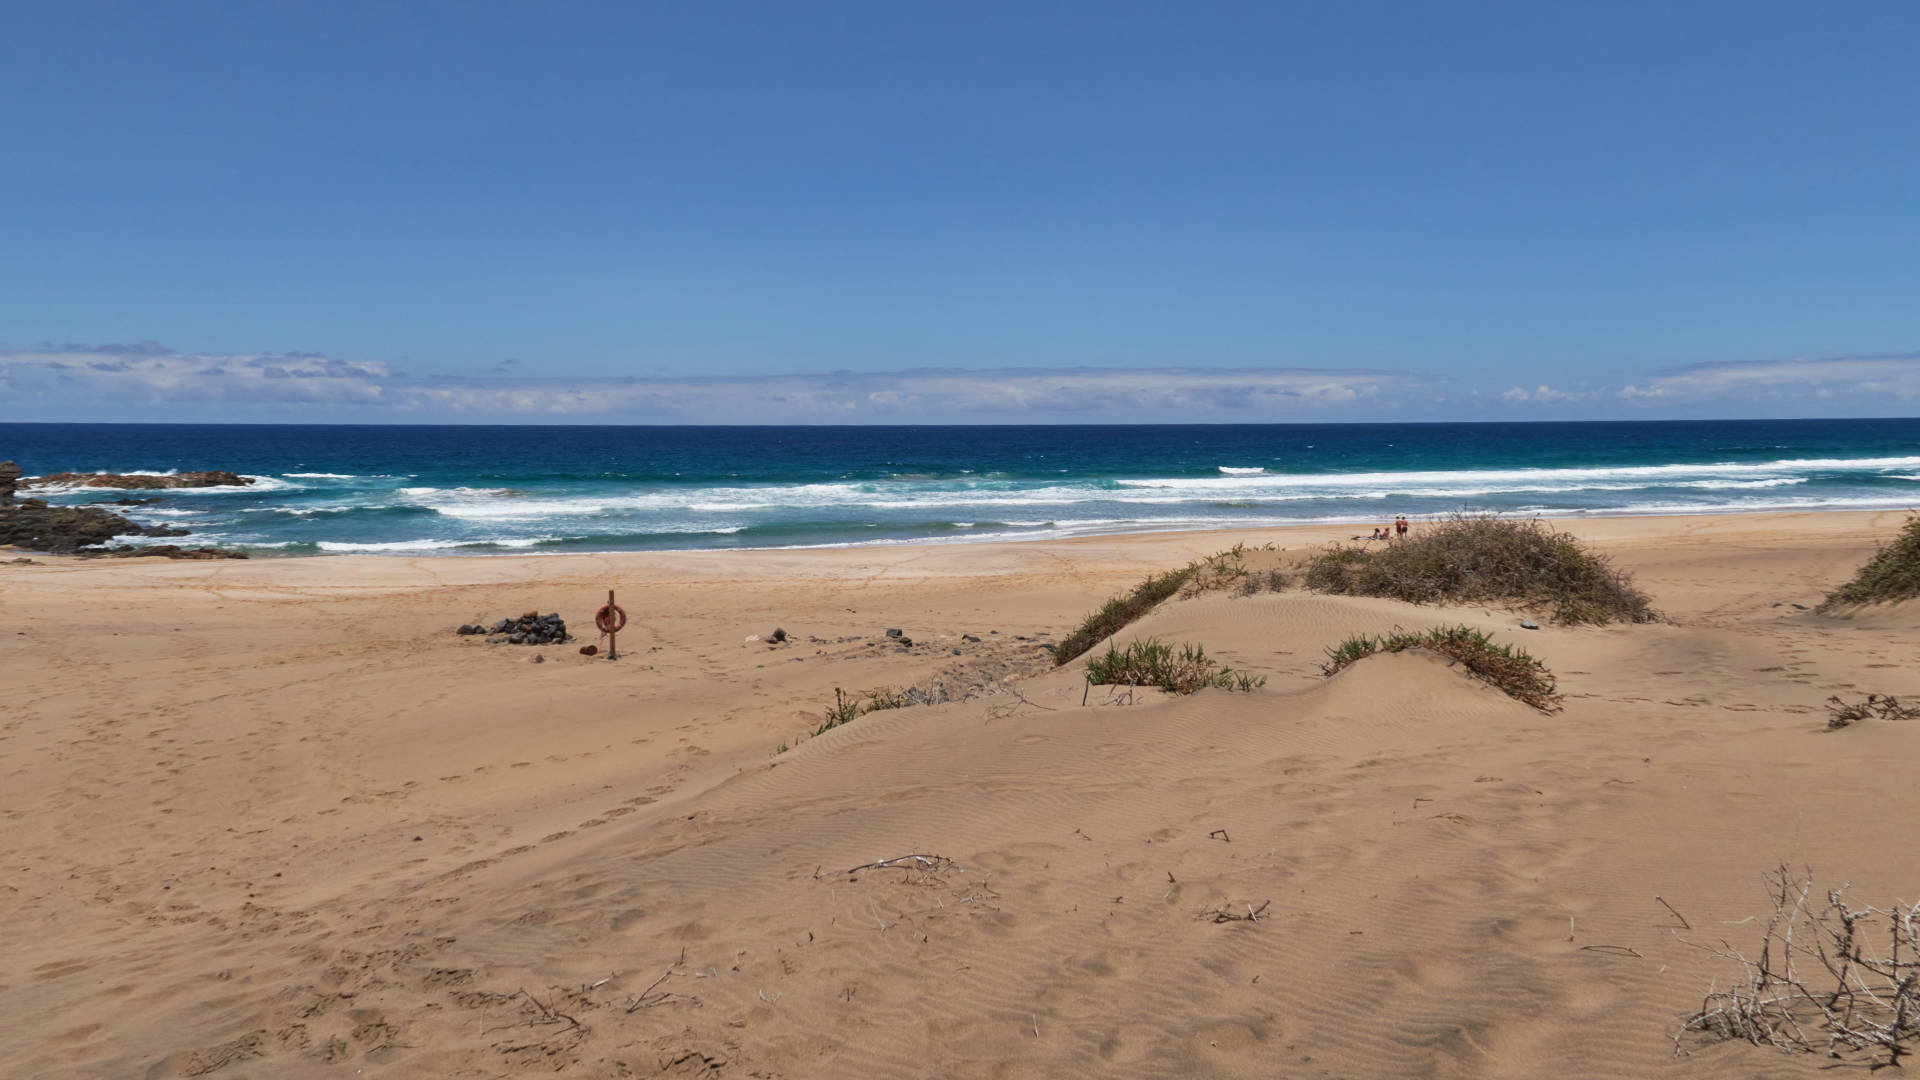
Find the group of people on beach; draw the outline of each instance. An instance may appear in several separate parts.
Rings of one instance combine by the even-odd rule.
[[[1410,531],[1410,525],[1406,516],[1402,515],[1397,517],[1391,525],[1378,527],[1374,529],[1371,535],[1367,537],[1353,536],[1353,540],[1378,541],[1392,541],[1396,539],[1404,539]]]

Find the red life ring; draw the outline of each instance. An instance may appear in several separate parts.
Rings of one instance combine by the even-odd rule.
[[[598,610],[594,618],[595,626],[601,634],[618,633],[627,623],[627,614],[619,605],[609,603]]]

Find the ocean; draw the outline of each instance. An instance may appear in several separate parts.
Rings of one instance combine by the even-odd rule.
[[[187,543],[231,546],[259,554],[478,554],[899,544],[1051,538],[1106,533],[1338,522],[1371,524],[1469,509],[1557,516],[1920,507],[1920,419],[1778,421],[1156,426],[648,427],[0,424],[0,460],[15,459],[29,472],[231,470],[256,479],[245,487],[134,493],[96,489],[37,492],[66,505],[157,493],[162,502],[124,509],[137,520],[191,529]]]

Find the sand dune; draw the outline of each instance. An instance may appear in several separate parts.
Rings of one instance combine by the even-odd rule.
[[[1039,645],[1139,576],[1243,539],[1306,549],[1336,530],[1108,538],[1053,544],[845,551],[450,560],[309,559],[229,564],[76,563],[0,567],[7,686],[0,693],[1,1073],[11,1076],[598,1076],[1802,1076],[1825,1064],[1744,1045],[1697,1045],[1676,1061],[1671,1034],[1721,968],[1677,939],[1662,896],[1707,940],[1740,937],[1766,909],[1760,876],[1784,859],[1873,898],[1912,897],[1920,724],[1866,723],[1828,734],[1822,702],[1832,693],[1920,693],[1920,607],[1834,619],[1806,610],[1857,565],[1898,514],[1579,522],[1674,620],[1649,626],[1521,631],[1515,613],[1284,593],[1172,601],[1128,633],[1191,642],[1270,681],[1254,693],[1086,693],[1079,662],[1054,671]],[[1523,643],[1560,675],[1565,711],[1542,714],[1423,654],[1373,657],[1329,679],[1317,667],[1323,649],[1345,634],[1459,621]],[[453,637],[453,626],[538,607],[582,625],[610,583],[637,617],[618,663]],[[1001,691],[947,704],[878,712],[774,754],[811,728],[834,691],[932,681]],[[913,853],[951,858],[934,871],[849,868]],[[747,643],[778,624],[791,645]]]

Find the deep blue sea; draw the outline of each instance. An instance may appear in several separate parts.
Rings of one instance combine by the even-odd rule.
[[[1920,419],[1483,424],[930,427],[535,427],[0,424],[0,460],[15,459],[29,472],[227,469],[257,478],[249,487],[159,492],[164,501],[125,510],[137,520],[189,528],[193,541],[284,554],[372,552],[464,554],[921,543],[1316,522],[1384,523],[1397,513],[1417,517],[1470,508],[1521,514],[1658,514],[1790,509],[1906,508],[1920,506]],[[36,492],[62,503],[109,501],[130,493],[92,489]]]

